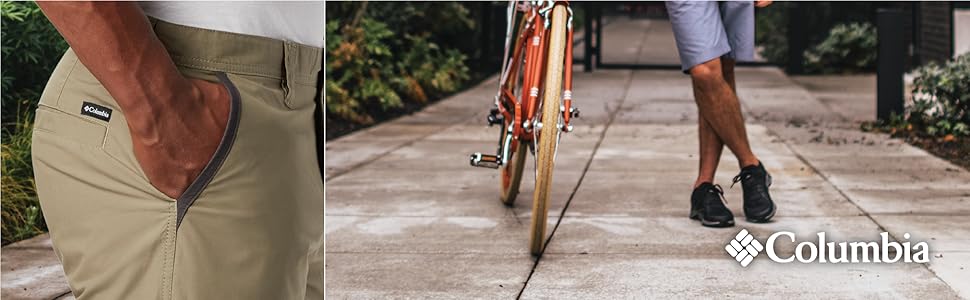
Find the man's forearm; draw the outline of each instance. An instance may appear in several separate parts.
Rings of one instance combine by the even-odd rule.
[[[153,126],[155,119],[166,114],[179,98],[176,94],[197,92],[189,82],[179,73],[163,45],[155,35],[145,15],[135,2],[37,2],[57,29],[64,37],[82,62],[102,84],[125,112],[130,127],[142,137],[152,139],[157,135]]]

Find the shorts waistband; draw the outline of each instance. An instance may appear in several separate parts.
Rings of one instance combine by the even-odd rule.
[[[153,18],[149,18],[156,34],[168,50],[174,62],[178,65],[206,70],[269,77],[301,84],[316,86],[322,63],[323,49],[293,42],[257,36],[226,32],[174,24]]]

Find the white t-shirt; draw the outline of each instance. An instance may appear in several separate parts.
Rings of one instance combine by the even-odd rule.
[[[280,39],[316,47],[323,48],[325,28],[324,14],[325,6],[323,1],[307,2],[262,1],[228,2],[163,1],[162,1],[157,2],[138,2],[145,14],[167,22],[194,27]]]

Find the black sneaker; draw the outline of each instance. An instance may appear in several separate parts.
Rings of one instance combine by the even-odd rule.
[[[750,166],[742,168],[741,172],[733,179],[732,188],[734,183],[741,182],[743,190],[743,196],[744,200],[743,207],[746,220],[750,222],[759,223],[764,223],[769,221],[775,214],[776,208],[769,194],[768,188],[771,184],[772,179],[760,162],[757,166]]]
[[[705,182],[693,190],[691,197],[691,209],[689,217],[692,219],[699,220],[703,226],[712,227],[729,227],[734,225],[734,219],[733,214],[724,204],[723,191],[720,186]]]

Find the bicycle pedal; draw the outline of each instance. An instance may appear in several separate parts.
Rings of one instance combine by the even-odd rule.
[[[490,155],[479,153],[473,153],[470,158],[470,162],[471,166],[489,168],[496,169],[500,167],[501,161],[498,156],[494,155]]]

